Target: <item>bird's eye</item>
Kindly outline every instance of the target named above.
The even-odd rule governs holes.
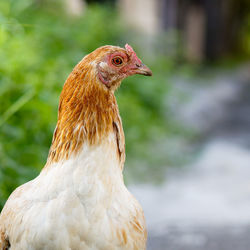
[[[112,60],[113,65],[118,66],[119,66],[123,63],[123,59],[121,57],[117,56],[118,57],[114,57]]]

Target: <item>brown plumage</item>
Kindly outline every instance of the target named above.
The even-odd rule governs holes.
[[[126,44],[125,49],[113,46],[105,46],[97,49],[82,59],[69,76],[64,85],[60,98],[58,113],[58,119],[46,165],[38,177],[16,189],[9,198],[0,216],[0,249],[7,249],[10,244],[12,250],[33,249],[97,249],[109,250],[114,249],[141,250],[146,248],[146,230],[143,212],[139,204],[124,186],[122,171],[125,159],[125,142],[122,124],[114,92],[119,86],[122,79],[134,74],[152,75],[151,71],[142,63],[130,46]]]
[[[7,250],[10,246],[8,239],[5,235],[4,232],[0,232],[0,249],[3,250]]]

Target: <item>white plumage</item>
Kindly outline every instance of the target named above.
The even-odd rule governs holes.
[[[15,208],[14,214],[4,219],[4,224],[8,226],[6,232],[7,235],[11,235],[11,250],[56,249],[66,250],[69,249],[91,249],[95,250],[100,249],[134,249],[133,245],[134,239],[129,237],[130,233],[134,226],[139,226],[133,224],[134,218],[138,216],[142,211],[138,203],[128,191],[124,185],[123,180],[120,163],[116,153],[116,139],[114,134],[110,134],[107,138],[101,145],[90,147],[85,144],[77,157],[68,158],[68,160],[56,163],[49,168],[45,168],[37,178],[19,187],[12,195],[5,207],[10,207]],[[137,220],[143,228],[145,228],[143,216]],[[127,241],[126,248],[121,242]],[[8,213],[8,211],[3,210],[2,214]],[[131,224],[126,223],[131,220]]]

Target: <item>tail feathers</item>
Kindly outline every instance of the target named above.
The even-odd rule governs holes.
[[[0,232],[0,250],[8,250],[10,248],[10,244],[8,238],[9,237],[6,237],[4,232]]]

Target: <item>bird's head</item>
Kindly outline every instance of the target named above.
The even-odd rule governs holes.
[[[119,85],[122,80],[127,77],[135,74],[139,74],[147,76],[152,76],[152,71],[145,65],[142,62],[137,56],[133,49],[130,45],[126,44],[124,49],[120,47],[114,46],[106,46],[96,49],[95,51],[88,55],[88,60],[95,69],[96,74],[99,81],[105,88],[112,89],[116,89]]]
[[[88,142],[90,146],[98,143],[111,132],[117,131],[117,124],[121,125],[118,108],[113,91],[120,85],[121,81],[128,76],[136,74],[140,74],[148,76],[152,75],[151,70],[141,62],[132,48],[127,43],[124,48],[113,46],[104,46],[97,49],[83,58],[75,67],[65,82],[60,98],[57,127],[54,133],[52,144],[48,158],[47,165],[68,157],[72,152],[76,153],[81,147],[84,142]]]

